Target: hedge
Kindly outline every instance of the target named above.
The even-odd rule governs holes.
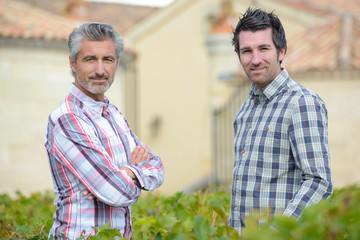
[[[173,240],[192,239],[275,239],[279,240],[286,239],[317,239],[360,239],[360,186],[353,185],[342,188],[335,189],[334,194],[327,200],[323,200],[316,205],[305,208],[301,218],[297,220],[280,214],[270,218],[266,212],[255,212],[244,221],[246,226],[241,236],[232,228],[227,225],[227,221],[230,207],[230,193],[213,188],[205,191],[189,194],[177,193],[171,196],[166,196],[150,193],[140,197],[137,204],[132,207],[133,235],[132,239],[152,239],[156,240],[165,239]],[[18,191],[13,199],[6,194],[0,195],[0,239],[47,239],[49,231],[52,225],[52,216],[55,210],[53,205],[54,195],[48,191],[25,196]],[[113,239],[120,234],[117,229],[110,229],[110,225],[108,224],[96,229],[97,234],[90,236],[82,236],[78,239]],[[266,220],[261,226],[257,223],[261,220]]]

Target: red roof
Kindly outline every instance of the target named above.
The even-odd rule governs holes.
[[[323,15],[334,14],[341,14],[345,12],[354,16],[360,17],[360,0],[275,0],[287,5],[290,5],[300,10],[311,11],[311,12]]]
[[[66,41],[70,32],[82,22],[89,21],[105,22],[110,24],[116,28],[122,34],[139,22],[157,10],[158,8],[127,5],[111,3],[89,2],[85,2],[81,0],[55,1],[51,0],[0,0],[0,37],[13,38],[35,39],[54,40],[59,40]],[[75,4],[80,4],[81,9],[74,9]],[[79,13],[78,16],[73,15]]]
[[[343,69],[360,69],[360,1],[356,0],[319,0],[315,1],[305,0],[277,0],[277,1],[308,11],[318,14],[327,18],[329,20],[325,23],[320,25],[313,25],[304,31],[291,36],[287,36],[288,40],[288,51],[284,60],[284,65],[289,71],[294,72],[321,71],[327,71]]]
[[[283,63],[289,71],[296,72],[336,70],[341,69],[360,69],[360,30],[359,21],[354,22],[350,34],[344,34],[344,19],[339,18],[321,26],[313,26],[305,31],[292,36],[288,40],[288,51]]]
[[[70,32],[75,28],[75,23],[67,18],[55,15],[44,10],[33,7],[31,5],[15,0],[10,1],[6,0],[0,0],[0,37],[11,38],[38,39],[66,41]]]

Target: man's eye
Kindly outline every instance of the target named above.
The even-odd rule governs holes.
[[[110,62],[111,63],[115,61],[113,58],[105,58],[106,63],[107,62]]]

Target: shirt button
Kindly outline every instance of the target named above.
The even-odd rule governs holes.
[[[249,127],[251,130],[252,126],[252,125],[250,125]]]
[[[239,180],[239,177],[237,177],[236,180]]]
[[[245,150],[243,150],[243,153],[245,153]]]

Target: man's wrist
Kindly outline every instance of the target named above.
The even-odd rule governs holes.
[[[122,166],[121,168],[120,166],[120,170],[124,170],[127,176],[133,180],[134,182],[138,184],[139,183],[137,177],[131,167],[126,166]]]

